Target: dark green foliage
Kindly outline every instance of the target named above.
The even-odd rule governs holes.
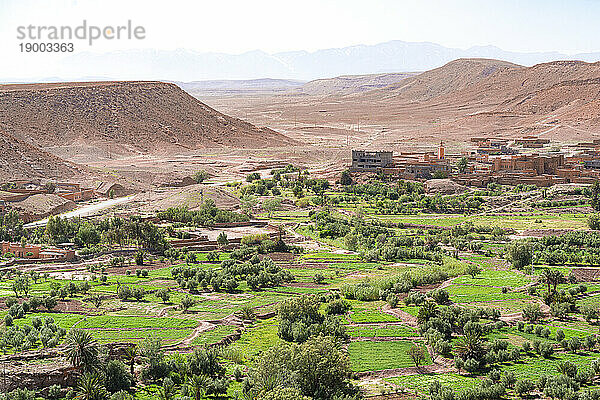
[[[284,340],[296,342],[305,342],[309,337],[321,334],[333,336],[344,339],[349,338],[343,326],[337,318],[329,315],[325,316],[319,312],[320,304],[319,298],[312,296],[303,296],[301,297],[288,299],[280,304],[278,312],[279,324],[278,335]]]

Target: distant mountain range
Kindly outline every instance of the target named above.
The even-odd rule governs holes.
[[[424,71],[439,67],[450,61],[461,58],[483,58],[503,60],[526,66],[557,60],[579,60],[591,62],[600,61],[600,52],[570,55],[553,52],[541,52],[525,53],[505,51],[495,46],[477,46],[465,50],[445,47],[435,43],[419,42],[391,41],[374,45],[360,45],[341,48],[325,49],[313,52],[297,51],[270,54],[258,50],[236,55],[220,53],[201,53],[184,49],[170,51],[154,50],[139,50],[123,51],[100,54],[80,53],[62,60],[60,76],[71,80],[84,76],[104,76],[108,79],[156,79],[178,81],[273,78],[305,81],[344,75],[378,74],[383,73]]]

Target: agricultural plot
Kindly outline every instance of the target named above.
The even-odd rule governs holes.
[[[383,342],[369,341],[351,342],[348,347],[348,351],[353,371],[357,372],[372,371],[377,371],[389,369],[404,368],[415,365],[407,353],[410,348],[416,344],[411,341],[403,340],[397,341],[387,341]],[[431,364],[431,360],[427,352],[423,365]],[[418,346],[423,346],[417,343]]]
[[[542,239],[514,240],[513,234],[528,229],[585,229],[585,214],[556,214],[538,210],[528,214],[486,215],[486,200],[475,213],[424,212],[426,204],[422,193],[410,192],[412,212],[381,213],[379,199],[387,194],[355,196],[356,202],[343,201],[321,208],[322,196],[311,196],[307,206],[257,214],[264,221],[280,224],[320,243],[318,251],[303,249],[254,233],[243,238],[244,245],[226,247],[227,237],[213,250],[201,251],[170,249],[137,267],[133,257],[118,268],[110,258],[93,259],[97,266],[61,268],[50,276],[32,276],[26,293],[15,284],[22,278],[17,272],[0,281],[0,316],[5,322],[2,328],[4,352],[11,354],[66,344],[66,331],[89,333],[100,345],[137,346],[139,356],[133,368],[139,384],[135,400],[161,397],[163,377],[149,380],[148,345],[156,355],[163,348],[165,365],[182,369],[169,372],[178,391],[193,379],[183,361],[194,359],[194,352],[215,352],[215,360],[224,370],[210,377],[215,385],[226,382],[225,388],[208,398],[230,399],[243,398],[244,379],[256,379],[255,370],[292,359],[298,365],[307,354],[320,362],[343,359],[361,383],[365,396],[406,389],[427,398],[430,385],[435,382],[456,392],[481,389],[480,383],[492,369],[534,381],[542,374],[554,375],[568,362],[585,371],[600,355],[592,336],[599,333],[600,283],[573,280],[574,265],[547,265],[552,261],[533,257],[544,252]],[[196,227],[187,218],[206,218],[205,214],[171,208],[163,226],[171,244],[193,234]],[[593,261],[593,241],[576,249]],[[534,255],[519,267],[517,251],[531,251]],[[506,387],[504,399],[516,398],[515,387]],[[347,196],[341,189],[329,190],[327,196]],[[288,186],[283,191],[293,205],[292,190]],[[262,370],[269,379],[278,379],[274,371]],[[242,195],[240,185],[231,188],[231,194]],[[531,262],[535,263],[535,275],[529,275]],[[34,306],[21,306],[35,297]],[[226,346],[213,346],[228,337]],[[123,295],[124,288],[132,289],[130,295]],[[398,200],[397,208],[407,206]],[[582,388],[599,384],[597,380]],[[266,351],[273,357],[264,360]]]

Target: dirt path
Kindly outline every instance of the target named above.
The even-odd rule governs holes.
[[[386,304],[381,309],[381,311],[388,314],[396,317],[406,324],[413,327],[417,327],[418,325],[417,318],[414,316],[402,310],[393,308]]]
[[[205,321],[200,321],[200,323],[194,330],[190,336],[186,338],[181,342],[180,341],[180,345],[184,345],[186,346],[190,345],[193,341],[195,339],[202,333],[216,328],[218,326]]]
[[[369,371],[356,373],[360,377],[378,378],[382,379],[401,376],[424,374],[441,374],[445,373],[456,372],[456,369],[440,364],[434,364],[418,367],[410,367],[390,369],[378,371]]]

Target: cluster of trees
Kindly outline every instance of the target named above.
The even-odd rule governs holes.
[[[36,348],[40,345],[45,348],[57,346],[61,340],[66,334],[66,330],[56,325],[52,317],[47,317],[43,319],[39,317],[33,317],[30,325],[24,324],[19,327],[11,323],[5,324],[7,328],[0,334],[0,349],[5,353],[11,349],[14,353]]]
[[[145,289],[143,287],[135,286],[123,285],[119,285],[117,289],[117,297],[121,300],[126,301],[133,298],[138,301],[142,301],[146,293]]]
[[[289,271],[285,270],[271,259],[267,257],[261,259],[256,255],[245,262],[241,262],[233,259],[221,261],[220,269],[204,269],[196,267],[186,266],[175,267],[171,271],[172,276],[182,288],[195,292],[200,288],[203,290],[211,289],[216,292],[223,291],[232,292],[236,291],[240,281],[245,280],[248,286],[254,290],[267,287],[273,287],[278,286],[285,282],[290,282],[294,280],[293,276]]]
[[[169,209],[157,212],[157,217],[162,220],[196,226],[210,226],[216,223],[241,222],[249,221],[249,216],[217,208],[212,199],[207,199],[201,204],[197,210],[190,210],[185,206],[167,208]]]
[[[8,297],[5,299],[5,303],[8,308],[8,311],[4,318],[4,322],[5,326],[11,326],[14,320],[24,318],[27,313],[32,312],[36,312],[39,308],[43,306],[49,311],[53,310],[58,303],[55,296],[48,296],[42,297],[34,296],[27,300],[20,302],[15,297]]]
[[[319,335],[311,337],[299,344],[284,342],[264,352],[250,371],[248,377],[243,383],[243,390],[249,397],[264,400],[358,400],[362,398],[357,388],[350,383],[352,373],[347,353],[342,350],[340,342],[333,337]]]
[[[378,179],[365,184],[351,184],[353,179],[348,175],[342,174],[341,181],[346,195],[340,197],[338,201],[343,201],[347,203],[356,203],[362,201],[368,201],[380,214],[411,214],[423,211],[428,212],[462,213],[480,210],[485,201],[479,193],[471,193],[452,196],[437,195],[433,196],[425,195],[422,183],[401,180],[393,184]]]
[[[454,306],[440,306],[434,301],[428,300],[420,307],[418,315],[419,330],[436,353],[448,356],[454,351],[456,368],[472,373],[482,370],[493,364],[513,360],[520,358],[520,351],[515,348],[509,349],[508,342],[497,340],[486,346],[484,336],[496,329],[501,329],[505,324],[498,320],[499,316],[498,310],[488,309],[466,309]],[[483,318],[491,320],[491,322],[483,323],[479,320]]]
[[[558,329],[553,339],[560,343],[563,348],[567,351],[571,351],[575,353],[581,349],[586,349],[590,351],[594,350],[598,341],[596,335],[589,335],[583,338],[575,336],[568,339],[566,339],[564,331],[562,329]],[[533,334],[541,338],[547,339],[551,339],[551,332],[549,328],[538,325],[527,325],[520,321],[517,325],[517,329],[526,333]],[[544,357],[547,358],[552,355],[554,350],[550,343],[541,341],[537,339],[533,341],[533,350]],[[530,350],[531,346],[530,342],[523,343],[523,349],[526,353]]]
[[[408,294],[403,300],[406,306],[414,305],[419,306],[423,304],[428,301],[433,301],[440,305],[448,304],[449,300],[449,293],[444,289],[435,289],[425,293],[415,291]]]
[[[443,386],[439,381],[432,383],[429,388],[430,400],[497,400],[502,398],[506,391],[506,387],[501,383],[495,383],[489,379],[484,379],[481,384],[472,388],[468,388],[461,392],[457,393],[452,388]]]
[[[388,261],[414,259],[424,259],[441,263],[442,257],[436,242],[427,242],[423,239],[410,236],[396,236],[395,232],[382,224],[366,221],[359,217],[354,217],[349,220],[335,217],[327,210],[321,210],[317,212],[311,211],[310,215],[315,224],[308,226],[310,230],[317,231],[319,237],[332,239],[343,238],[345,246],[351,250],[362,250],[363,258],[368,261],[384,260]]]
[[[144,221],[137,217],[123,218],[115,217],[94,221],[90,221],[78,218],[69,219],[51,216],[41,236],[39,230],[36,234],[44,242],[55,244],[66,242],[73,242],[80,246],[91,248],[102,243],[110,245],[134,245],[154,251],[162,252],[168,247],[164,231],[151,222]]]
[[[562,235],[547,236],[542,238],[519,240],[512,243],[507,254],[515,267],[521,268],[532,263],[537,264],[557,265],[572,264],[600,265],[600,232],[594,231],[573,231]]]
[[[512,390],[522,398],[530,397],[534,390],[542,392],[544,396],[554,399],[577,400],[600,400],[600,390],[590,390],[582,391],[582,387],[589,386],[600,374],[600,363],[595,359],[588,368],[579,368],[569,361],[562,361],[557,364],[556,369],[557,375],[541,375],[536,382],[529,379],[517,379],[512,372],[504,372],[494,369],[489,372],[486,378],[481,381],[481,385],[458,392],[437,382],[432,383],[429,388],[429,392],[431,400],[478,400],[482,399],[491,400],[502,398],[507,390]]]
[[[225,367],[219,362],[223,357],[221,349],[201,347],[188,355],[178,355],[174,357],[167,357],[161,349],[160,339],[149,338],[140,346],[127,347],[120,357],[111,357],[107,348],[100,346],[87,330],[72,329],[65,337],[64,344],[66,357],[73,367],[73,373],[76,378],[76,385],[64,389],[57,385],[48,388],[46,399],[72,398],[102,400],[123,400],[133,398],[137,380],[141,379],[144,383],[158,385],[157,398],[165,400],[180,398],[202,399],[206,396],[223,396],[227,391],[230,381],[225,375]],[[37,398],[34,390],[18,389],[13,392],[1,395],[0,399],[32,399]],[[52,321],[41,324],[40,329],[51,329]],[[135,363],[142,365],[138,377],[134,373]]]
[[[347,353],[343,350],[342,345],[348,338],[343,326],[335,315],[346,313],[350,306],[347,302],[332,294],[324,294],[319,296],[303,296],[288,299],[280,305],[278,310],[280,343],[266,351],[258,358],[242,383],[242,390],[246,397],[261,400],[358,400],[362,398],[358,388],[351,384],[352,371]],[[325,315],[319,311],[325,302]]]
[[[303,342],[307,340],[312,336],[322,335],[335,337],[340,339],[347,340],[348,336],[343,325],[341,325],[339,318],[333,314],[344,310],[347,307],[333,299],[334,304],[328,305],[329,314],[326,315],[320,312],[320,307],[322,303],[321,299],[315,296],[301,296],[301,297],[289,299],[280,304],[278,311],[279,324],[278,333],[279,337],[290,342]]]
[[[444,281],[449,277],[448,273],[439,268],[423,268],[410,270],[398,275],[375,281],[365,280],[356,284],[344,284],[341,288],[341,292],[344,297],[348,299],[354,299],[362,301],[368,301],[383,300],[387,301],[393,306],[397,304],[397,294],[402,293],[406,293],[415,287]],[[448,293],[438,291],[439,298],[441,299]]]
[[[589,202],[585,199],[581,198],[581,199],[557,200],[545,200],[533,203],[532,206],[536,208],[546,208],[567,207],[572,206],[583,205]]]
[[[376,200],[374,205],[378,213],[385,214],[415,214],[419,212],[444,213],[460,213],[458,214],[471,213],[480,210],[485,201],[481,196],[470,194],[465,194],[450,196],[444,196],[440,194],[433,196],[429,196],[421,194],[414,194],[409,198],[405,195],[397,200]]]
[[[281,191],[278,186],[278,182],[274,179],[261,179],[259,173],[253,173],[247,176],[246,181],[251,183],[248,185],[244,185],[240,190],[241,197],[255,195],[261,196],[265,196],[272,195],[277,196],[281,195]]]
[[[406,198],[402,199],[402,196],[415,194],[419,195],[424,193],[424,188],[422,182],[399,180],[394,185],[378,180],[374,180],[364,184],[356,184],[344,187],[344,192],[364,199],[375,199],[382,198],[390,200],[407,200]],[[345,200],[350,201],[351,197]]]
[[[304,251],[303,247],[286,244],[281,238],[281,235],[277,240],[273,240],[266,234],[255,234],[246,236],[241,239],[241,244],[240,248],[236,249],[231,252],[230,257],[239,260],[247,260],[257,254],[266,254],[276,252],[293,253],[298,254]]]
[[[0,215],[0,241],[16,241],[20,240],[25,234],[23,228],[23,222],[20,218],[18,213],[14,210],[11,210],[6,213]]]

